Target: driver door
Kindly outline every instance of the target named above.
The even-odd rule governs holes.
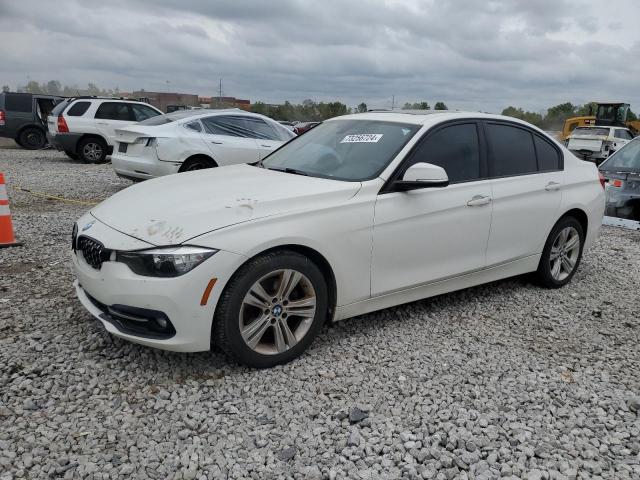
[[[428,132],[401,167],[401,173],[414,163],[425,162],[441,166],[449,175],[450,185],[446,187],[424,188],[407,192],[381,192],[376,201],[373,239],[372,280],[372,296],[398,291],[479,270],[485,267],[487,244],[490,231],[492,207],[491,199],[492,191],[486,173],[485,152],[480,147],[478,127],[474,121],[447,125],[434,131]]]

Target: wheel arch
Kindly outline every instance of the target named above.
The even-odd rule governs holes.
[[[568,217],[572,217],[576,219],[582,226],[584,235],[586,236],[588,231],[589,223],[588,217],[587,213],[583,210],[579,208],[572,208],[559,217],[558,222],[564,218]]]
[[[30,123],[28,123],[21,126],[16,130],[16,134],[14,140],[15,140],[19,139],[23,132],[28,129],[36,129],[42,132],[45,136],[46,138],[46,130],[41,126],[36,124]]]
[[[331,322],[334,317],[337,303],[337,284],[334,271],[326,257],[316,250],[308,246],[299,244],[288,243],[267,248],[254,254],[237,267],[232,277],[246,264],[255,258],[263,255],[279,251],[292,251],[305,256],[311,260],[320,270],[327,284],[328,297],[328,311],[327,321]],[[225,290],[229,282],[224,287]]]
[[[87,139],[93,138],[103,141],[108,150],[109,144],[106,138],[103,136],[97,133],[85,133],[80,136],[77,141],[75,150],[78,152],[78,145],[83,141]]]
[[[189,161],[194,159],[201,158],[206,159],[214,163],[214,168],[219,166],[218,162],[213,158],[209,155],[202,153],[197,153],[189,156],[183,160],[178,172],[183,172],[183,166]]]

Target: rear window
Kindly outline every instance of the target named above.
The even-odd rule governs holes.
[[[90,102],[84,101],[78,101],[72,105],[66,113],[66,115],[71,116],[82,116],[88,109],[90,105]]]
[[[562,168],[561,157],[557,150],[547,141],[537,136],[534,136],[534,140],[538,161],[538,166],[540,172],[558,170]]]
[[[609,128],[597,128],[583,127],[579,127],[574,129],[572,136],[609,136]]]
[[[490,167],[490,175],[494,177],[500,177],[529,174],[537,172],[537,164],[533,140],[533,135],[527,130],[513,126],[500,124],[487,124],[486,126],[491,154],[492,160]]]
[[[156,116],[140,122],[139,121],[139,125],[155,126],[169,123],[192,116],[201,114],[199,113],[194,113],[190,111],[177,111],[175,112],[169,113]]]
[[[32,112],[33,97],[29,94],[11,94],[7,93],[5,96],[5,110],[9,111],[20,112]]]
[[[55,106],[51,113],[52,116],[56,116],[60,115],[69,104],[72,100],[68,99],[65,99],[59,103]]]

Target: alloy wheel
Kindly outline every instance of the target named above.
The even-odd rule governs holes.
[[[317,299],[315,290],[310,280],[301,272],[291,269],[280,269],[272,272],[264,276],[254,283],[245,296],[240,309],[239,318],[240,333],[247,346],[256,352],[268,355],[280,354],[292,348],[305,337],[311,326],[315,316]]]
[[[99,161],[102,157],[102,148],[99,144],[92,142],[85,144],[83,149],[83,153],[84,157],[92,161]]]
[[[571,275],[576,266],[579,257],[581,244],[580,236],[577,230],[573,226],[568,226],[559,232],[552,245],[549,257],[551,275],[557,281],[562,281]]]

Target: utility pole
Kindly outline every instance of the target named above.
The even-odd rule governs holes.
[[[394,110],[395,106],[395,95],[393,95],[392,98],[392,103],[391,110]]]
[[[218,101],[220,107],[222,105],[223,87],[222,78],[220,78],[219,81],[219,99]]]

